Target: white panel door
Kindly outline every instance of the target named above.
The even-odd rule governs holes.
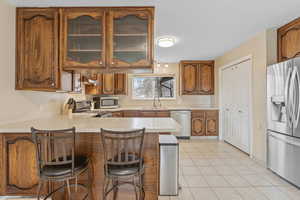
[[[222,117],[223,115],[222,124],[222,128],[224,135],[224,140],[231,143],[232,141],[233,135],[232,128],[232,121],[233,121],[231,113],[232,111],[232,102],[233,96],[232,89],[233,85],[232,84],[233,68],[227,68],[222,71],[222,95],[222,105],[223,103],[222,110]]]
[[[250,150],[250,133],[249,129],[250,125],[249,110],[249,98],[251,86],[250,76],[251,72],[251,60],[249,60],[222,70],[221,77],[221,86],[221,90],[222,99],[221,97],[222,111],[222,128],[223,132],[224,140],[228,142],[249,154]]]
[[[250,153],[250,122],[249,111],[250,105],[249,98],[250,100],[251,79],[250,81],[252,71],[251,64],[251,60],[250,60],[243,62],[238,65],[236,72],[238,76],[238,84],[239,86],[237,92],[237,109],[238,123],[237,123],[239,127],[238,129],[239,141],[238,141],[240,148],[241,149],[247,153]]]

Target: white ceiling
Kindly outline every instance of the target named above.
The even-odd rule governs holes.
[[[237,46],[257,33],[262,31],[268,28],[280,26],[300,16],[300,0],[184,0],[94,0],[10,0],[18,6],[145,6],[155,6],[156,10],[156,21],[155,37],[166,35],[172,35],[178,38],[178,43],[174,46],[170,48],[161,48],[156,46],[155,51],[155,58],[160,62],[177,62],[184,59],[212,59]]]

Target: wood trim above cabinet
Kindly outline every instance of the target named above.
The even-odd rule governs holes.
[[[300,18],[298,18],[281,27],[277,30],[277,48],[278,62],[280,62],[293,58],[300,56]]]

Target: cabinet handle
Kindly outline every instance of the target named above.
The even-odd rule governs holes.
[[[240,113],[243,113],[243,111],[241,110],[237,111]]]
[[[112,62],[110,63],[113,65],[116,63]]]
[[[101,61],[98,63],[101,65],[104,63]]]

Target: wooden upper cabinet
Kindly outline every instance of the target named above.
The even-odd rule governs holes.
[[[201,94],[214,94],[214,67],[213,63],[209,63],[205,64],[201,64],[200,66],[199,73],[199,82],[200,82],[199,86],[199,90]]]
[[[278,29],[277,35],[278,45],[278,62],[281,62],[295,57],[300,56],[300,18],[297,19],[289,23]]]
[[[27,90],[55,91],[60,88],[59,71],[58,49],[59,23],[59,13],[57,9],[53,8],[17,8],[17,44],[16,49],[17,49],[16,78],[16,89]]]
[[[85,94],[92,95],[99,95],[103,94],[110,95],[126,95],[127,93],[127,74],[125,73],[97,73],[88,78],[95,82],[96,84],[90,83],[92,84],[85,84]]]
[[[153,15],[154,8],[115,8],[110,10],[108,20],[108,56],[107,54],[108,62],[108,66],[112,68],[152,68],[153,60],[153,21],[154,13]]]
[[[103,74],[102,80],[102,84],[103,88],[102,90],[103,94],[109,95],[113,95],[114,93],[114,74],[112,73],[107,73]]]
[[[181,61],[180,65],[181,77],[181,94],[186,95],[210,95],[214,94],[214,61]]]
[[[185,94],[192,94],[197,93],[197,87],[198,83],[197,79],[198,65],[196,64],[191,64],[187,63],[189,64],[182,64],[182,93]]]
[[[103,79],[102,74],[97,73],[99,74],[94,74],[89,78],[92,80],[96,82],[96,84],[86,84],[84,85],[85,89],[85,94],[90,95],[101,95],[102,93],[103,86],[102,86],[103,84],[102,77]]]
[[[98,8],[62,8],[61,11],[61,60],[63,68],[90,67],[105,67],[105,21],[105,13],[104,9]]]
[[[114,94],[117,95],[126,95],[127,93],[127,74],[125,73],[115,73],[114,76],[114,82],[115,80],[114,87]]]

